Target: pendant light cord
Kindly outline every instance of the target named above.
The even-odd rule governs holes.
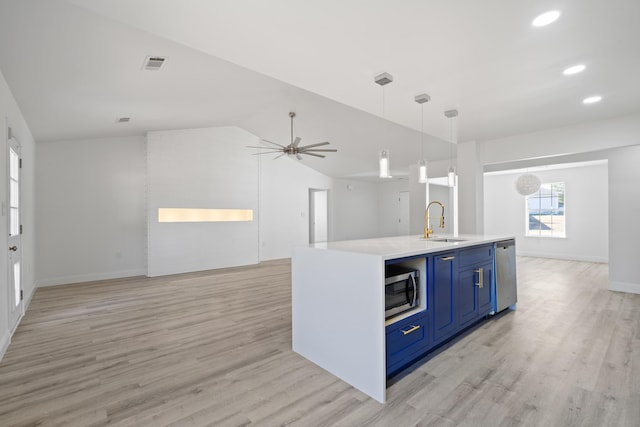
[[[293,144],[293,123],[294,115],[292,114],[290,114],[291,122],[291,144]]]
[[[424,136],[424,104],[421,104],[421,159],[424,160],[424,140],[423,142]]]

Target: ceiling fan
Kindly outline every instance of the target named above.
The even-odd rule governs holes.
[[[337,149],[319,149],[318,147],[330,144],[328,141],[304,146],[300,146],[301,138],[299,137],[293,137],[293,120],[296,115],[295,112],[290,112],[289,116],[291,120],[291,143],[286,146],[268,140],[262,139],[263,141],[274,146],[275,147],[255,146],[246,146],[249,148],[253,148],[265,150],[270,150],[256,153],[253,154],[255,155],[277,153],[281,153],[273,159],[279,158],[285,155],[296,156],[297,160],[302,160],[302,155],[308,155],[316,157],[324,158],[327,156],[320,154],[316,154],[319,152],[337,152]]]

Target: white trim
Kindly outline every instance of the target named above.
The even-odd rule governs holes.
[[[11,336],[7,331],[2,337],[0,340],[0,360],[1,362],[8,348],[11,341]]]
[[[630,293],[636,294],[640,294],[640,283],[632,283],[618,282],[610,281],[609,288],[610,290],[614,291]]]
[[[25,313],[26,314],[28,308],[37,288],[37,287],[34,286],[26,297],[24,298],[23,303],[23,317]]]
[[[609,263],[608,257],[591,256],[568,254],[560,254],[545,252],[535,252],[523,251],[517,250],[517,256],[529,257],[544,258],[564,260],[573,261],[590,262],[601,263]]]
[[[118,272],[101,273],[78,275],[58,277],[40,280],[37,280],[36,287],[44,287],[86,282],[102,280],[106,280],[138,276],[146,276],[147,272],[145,268],[140,268],[140,269],[117,271]]]

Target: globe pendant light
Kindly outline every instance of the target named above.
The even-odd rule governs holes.
[[[540,189],[541,183],[540,179],[536,176],[532,174],[526,173],[518,178],[515,183],[516,191],[523,196],[527,196],[536,193]]]
[[[458,115],[458,110],[448,110],[443,113],[449,119],[450,125],[450,142],[452,143],[451,156],[450,166],[448,170],[447,179],[449,187],[455,187],[457,184],[455,167],[453,165],[453,144],[457,144],[457,128],[454,138],[454,120]]]
[[[379,178],[392,178],[390,173],[389,150],[387,149],[381,149],[379,152]],[[393,76],[385,72],[375,76],[374,81],[382,87],[382,114],[383,120],[385,117],[385,110],[384,87],[385,85],[393,81]]]
[[[418,182],[425,184],[428,182],[427,167],[427,163],[424,157],[424,145],[423,141],[424,133],[424,103],[430,101],[430,96],[426,94],[415,95],[414,101],[421,105],[421,133],[420,137],[421,141],[421,158],[418,163],[419,167],[418,171],[419,173],[419,177]]]

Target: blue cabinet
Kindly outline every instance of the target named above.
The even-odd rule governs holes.
[[[420,311],[413,315],[386,326],[386,360],[387,376],[394,374],[410,363],[423,356],[428,352],[486,316],[491,311],[491,285],[493,278],[494,253],[493,244],[489,244],[470,248],[437,253],[427,259],[425,296],[427,301],[431,301]]]
[[[458,251],[459,263],[459,268],[457,286],[457,304],[456,309],[457,331],[469,326],[490,312],[491,308],[491,282],[493,278],[493,245],[485,245],[478,247],[469,249],[465,249]]]
[[[428,311],[423,311],[387,326],[386,331],[386,367],[387,375],[391,375],[399,370],[403,367],[427,352],[431,345],[430,329],[430,316]]]
[[[429,281],[428,285],[433,288],[434,301],[433,306],[434,319],[433,323],[434,327],[434,342],[438,343],[449,337],[455,331],[456,325],[456,320],[454,316],[456,301],[455,295],[457,275],[457,264],[455,251],[445,253],[437,254],[432,257],[433,267],[432,266],[433,276]]]

